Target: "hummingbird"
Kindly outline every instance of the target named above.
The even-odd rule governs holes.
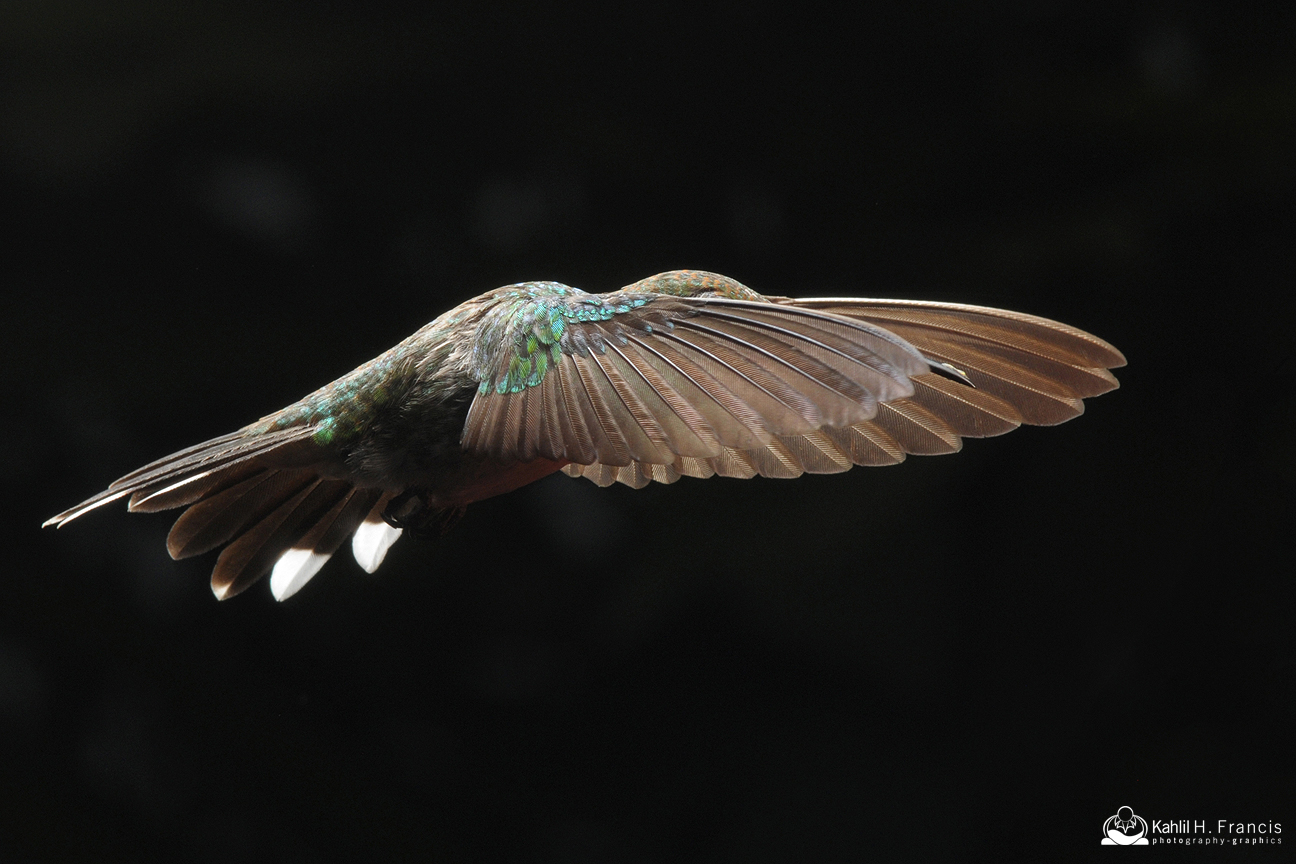
[[[1055,425],[1083,413],[1083,400],[1120,386],[1109,370],[1126,364],[1120,351],[1093,335],[1049,319],[988,307],[907,300],[765,296],[724,275],[677,269],[596,295],[555,281],[522,282],[484,293],[446,312],[385,353],[295,403],[239,429],[164,457],[119,478],[105,490],[43,523],[58,527],[123,497],[133,513],[185,508],[166,538],[169,555],[178,560],[220,548],[210,583],[218,600],[233,597],[269,573],[272,595],[282,602],[302,588],[349,538],[358,565],[372,574],[401,533],[455,520],[470,503],[508,492],[558,471],[605,486],[619,482],[634,488],[691,477],[786,478],[901,462],[909,454],[953,453],[964,438],[1000,435],[1022,424]]]

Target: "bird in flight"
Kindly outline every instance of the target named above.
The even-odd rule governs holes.
[[[166,538],[169,554],[177,560],[222,547],[211,578],[218,599],[234,596],[269,572],[273,596],[284,601],[308,582],[349,537],[357,563],[372,573],[405,528],[417,530],[455,518],[468,504],[521,487],[559,470],[605,486],[617,481],[635,488],[691,477],[785,478],[900,462],[908,455],[959,451],[962,437],[998,436],[1023,424],[1054,425],[1081,414],[1083,400],[1119,386],[1109,370],[1126,363],[1115,347],[1081,330],[1043,318],[993,308],[921,301],[763,296],[727,277],[702,271],[664,272],[610,293],[594,294],[554,282],[526,282],[498,288],[451,309],[390,350],[323,388],[241,429],[177,452],[127,474],[93,497],[47,520],[56,527],[123,497],[133,512],[186,508]]]

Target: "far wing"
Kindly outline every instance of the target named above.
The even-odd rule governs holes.
[[[1109,370],[1126,365],[1124,356],[1109,343],[1071,326],[1037,316],[986,307],[918,301],[822,298],[791,301],[796,307],[828,312],[887,329],[910,342],[928,357],[951,364],[965,372],[980,392],[994,396],[1020,413],[1021,421],[1032,425],[1055,425],[1079,415],[1083,410],[1082,399],[1100,395],[1120,386]]]

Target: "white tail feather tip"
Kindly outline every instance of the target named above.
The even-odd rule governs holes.
[[[357,529],[352,542],[352,551],[357,562],[367,573],[374,573],[385,558],[387,551],[401,534],[401,529],[395,528],[382,521],[375,522],[365,521]]]
[[[282,554],[273,568],[270,583],[272,592],[277,601],[283,602],[301,589],[332,556],[319,554],[309,549],[292,548]]]

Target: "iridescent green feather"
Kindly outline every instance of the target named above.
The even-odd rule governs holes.
[[[532,282],[510,286],[498,292],[495,305],[483,318],[476,335],[475,364],[480,393],[517,393],[540,384],[550,369],[559,362],[570,333],[569,323],[605,322],[643,306],[654,298],[649,294],[622,292],[605,295],[594,295],[558,283]]]

